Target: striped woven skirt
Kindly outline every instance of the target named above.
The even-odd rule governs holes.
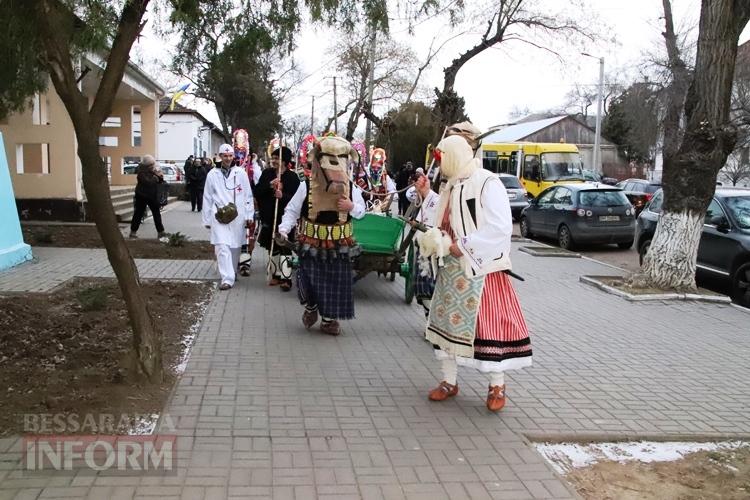
[[[436,348],[436,356],[440,358],[456,356],[459,365],[471,367],[483,372],[498,372],[530,366],[532,361],[532,350],[527,326],[516,295],[508,275],[501,272],[492,273],[482,278],[465,278],[458,259],[446,257],[446,266],[439,271],[431,308],[426,335]]]

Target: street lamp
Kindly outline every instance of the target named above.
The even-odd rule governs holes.
[[[600,145],[601,137],[601,123],[603,111],[603,98],[604,76],[604,58],[594,56],[588,53],[582,52],[581,54],[585,56],[594,58],[599,60],[599,78],[597,108],[596,122],[593,166],[595,171],[602,172],[601,155]]]

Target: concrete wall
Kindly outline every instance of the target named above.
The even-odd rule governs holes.
[[[158,160],[172,162],[182,165],[187,157],[191,155],[200,155],[200,147],[197,153],[194,144],[202,138],[202,149],[209,150],[209,131],[202,132],[202,137],[199,137],[199,129],[203,126],[203,122],[193,114],[184,113],[166,113],[159,119],[159,147],[160,155]]]
[[[148,153],[159,159],[159,152],[157,136],[158,112],[158,100],[144,100],[115,100],[110,117],[120,118],[120,127],[109,127],[103,126],[100,132],[100,138],[113,137],[117,139],[117,146],[100,145],[100,150],[102,157],[108,158],[111,163],[111,185],[136,185],[136,175],[123,175],[122,169],[126,157],[133,158],[140,158]],[[133,146],[133,107],[140,107],[140,146]]]
[[[8,164],[4,150],[3,134],[0,132],[0,271],[8,268],[33,258],[30,246],[24,243],[19,220],[14,201],[14,194],[9,171]]]
[[[79,183],[81,174],[76,152],[77,144],[72,124],[62,102],[50,84],[49,91],[39,97],[40,108],[32,105],[22,112],[14,114],[0,122],[0,131],[4,136],[8,167],[16,198],[37,199],[62,198],[75,201],[81,199]],[[48,145],[48,156],[44,173],[37,163],[43,156],[32,151],[47,147],[39,145]],[[24,158],[23,173],[18,173],[18,146],[24,151],[20,156]]]

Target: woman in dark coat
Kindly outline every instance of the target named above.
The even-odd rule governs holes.
[[[280,223],[286,206],[297,191],[300,183],[299,177],[293,171],[288,168],[292,158],[292,153],[289,148],[283,147],[281,155],[281,162],[279,158],[279,149],[274,150],[271,157],[271,168],[264,169],[254,189],[254,195],[257,202],[261,226],[258,242],[262,247],[270,251],[274,228]],[[271,285],[280,285],[283,291],[289,291],[291,287],[291,249],[274,244],[273,253],[271,257]],[[276,211],[276,202],[278,198],[278,211]],[[278,175],[281,170],[280,181]],[[274,221],[274,212],[277,216]]]
[[[137,238],[137,233],[147,207],[151,210],[155,226],[159,238],[166,236],[162,222],[160,213],[159,192],[160,186],[164,181],[162,172],[157,168],[155,159],[150,155],[145,155],[138,166],[137,173],[137,183],[135,191],[134,204],[134,213],[131,222],[130,238]]]
[[[191,205],[191,211],[202,211],[203,193],[208,171],[199,159],[195,159],[190,167],[189,171],[186,171],[187,185],[187,189],[189,190]]]

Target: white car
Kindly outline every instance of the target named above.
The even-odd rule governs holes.
[[[184,174],[181,169],[181,168],[174,164],[160,163],[159,167],[162,173],[163,173],[164,181],[168,183],[177,183],[184,182]]]

